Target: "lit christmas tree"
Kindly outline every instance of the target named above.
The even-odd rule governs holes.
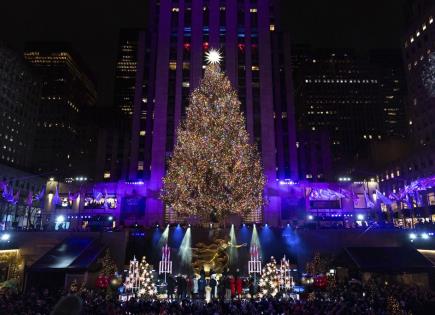
[[[111,256],[110,251],[109,249],[106,249],[105,254],[102,259],[102,272],[104,276],[110,279],[111,278],[114,276],[115,272],[117,272],[117,267],[114,261]]]
[[[270,258],[270,262],[265,265],[262,272],[263,272],[259,281],[260,293],[261,296],[274,296],[279,292],[280,279],[279,272],[275,258],[273,256]]]
[[[125,288],[128,300],[132,297],[140,297],[145,299],[154,297],[156,293],[156,288],[152,278],[152,267],[146,262],[146,258],[144,256],[139,264],[135,257],[130,262],[128,274],[124,283]]]
[[[208,221],[210,217],[218,219],[226,216],[231,213],[246,215],[260,210],[263,205],[263,192],[265,181],[259,156],[255,147],[249,143],[249,136],[245,128],[245,120],[243,115],[240,111],[240,104],[236,91],[232,88],[229,80],[220,69],[219,62],[221,58],[220,53],[212,49],[207,55],[208,66],[206,67],[204,76],[198,88],[194,90],[191,96],[186,119],[179,128],[177,134],[177,140],[164,182],[162,197],[168,207],[172,208],[176,213],[184,215],[197,215]]]
[[[139,296],[141,297],[148,298],[152,298],[157,292],[155,285],[153,281],[152,267],[151,265],[147,263],[145,256],[143,256],[142,260],[139,266],[139,268],[141,276],[141,287],[139,290]]]

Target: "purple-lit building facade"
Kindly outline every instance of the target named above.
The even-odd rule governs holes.
[[[423,71],[427,68],[431,56],[435,56],[435,5],[433,1],[419,0],[413,2],[408,27],[404,34],[402,45],[403,57],[408,89],[408,122],[411,144],[410,153],[404,156],[377,173],[376,179],[380,185],[381,191],[388,195],[392,193],[396,194],[414,182],[433,176],[435,172],[435,94],[423,81]],[[435,221],[435,187],[421,190],[409,198],[411,202],[395,202],[392,206],[397,215],[399,223],[410,226],[422,220]]]
[[[165,173],[166,161],[170,157],[176,138],[176,128],[184,116],[189,94],[198,84],[203,74],[204,54],[211,47],[219,48],[224,57],[222,65],[233,85],[237,88],[252,141],[257,144],[261,154],[265,173],[268,179],[266,191],[269,203],[263,214],[264,221],[278,222],[280,214],[280,199],[278,195],[278,180],[289,179],[294,181],[298,179],[293,97],[290,64],[290,49],[288,37],[279,31],[279,2],[264,0],[252,1],[175,1],[165,0],[161,1],[150,1],[147,31],[139,33],[135,92],[133,107],[130,162],[127,181],[143,183],[140,190],[146,197],[146,215],[148,222],[162,222],[165,213],[164,206],[158,197]]]
[[[133,102],[129,161],[126,176],[117,177],[108,169],[103,169],[103,180],[80,194],[90,200],[102,194],[115,201],[116,206],[104,206],[100,201],[97,209],[91,209],[94,202],[84,204],[82,199],[74,209],[64,211],[88,216],[92,214],[113,215],[117,221],[127,225],[134,224],[146,225],[183,220],[175,217],[170,209],[166,209],[159,197],[167,161],[171,155],[176,139],[176,128],[184,117],[189,95],[197,86],[202,76],[205,64],[204,55],[209,48],[219,48],[224,57],[221,66],[238,92],[251,141],[258,146],[267,180],[265,191],[267,204],[261,212],[244,218],[245,222],[261,222],[276,226],[294,221],[306,219],[306,213],[315,210],[321,216],[350,216],[367,208],[365,201],[361,204],[355,199],[357,195],[372,195],[374,190],[367,185],[356,186],[350,183],[312,183],[304,178],[299,180],[298,153],[315,154],[319,159],[300,163],[311,172],[316,169],[316,175],[329,173],[331,155],[327,142],[309,135],[301,136],[302,142],[297,142],[289,36],[279,31],[279,1],[265,0],[220,1],[216,0],[204,1],[165,1],[150,1],[148,24],[145,32],[140,30],[134,36],[134,47],[138,56],[133,60],[136,65],[136,73]],[[352,200],[347,202],[339,201],[312,204],[310,197],[312,191],[317,189],[339,191],[346,189],[353,197],[337,199]],[[318,160],[326,154],[326,164]],[[297,151],[298,143],[301,150]]]

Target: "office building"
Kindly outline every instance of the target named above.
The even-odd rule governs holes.
[[[25,64],[24,60],[13,51],[5,47],[0,47],[0,163],[7,164],[16,167],[23,168],[27,168],[31,165],[35,131],[38,116],[41,86],[37,78],[32,72],[30,68]]]
[[[399,55],[393,51],[376,51],[364,56],[345,50],[340,51],[336,50],[314,49],[304,46],[293,48],[293,69],[295,76],[296,118],[299,131],[312,132],[328,132],[331,142],[333,161],[333,171],[335,180],[342,176],[361,177],[357,169],[362,169],[364,164],[370,166],[371,144],[375,142],[380,142],[392,137],[404,138],[404,102],[405,92]],[[304,174],[309,177],[313,174]]]
[[[173,1],[150,1],[147,32],[139,34],[136,82],[132,120],[131,149],[128,180],[144,183],[149,193],[146,204],[148,219],[152,222],[161,221],[164,216],[164,207],[155,192],[161,189],[167,161],[171,154],[176,138],[176,129],[184,116],[190,92],[197,87],[202,76],[205,63],[204,54],[211,48],[218,48],[223,56],[222,67],[237,90],[242,104],[240,109],[245,113],[247,129],[253,142],[257,144],[268,180],[266,191],[276,191],[278,180],[290,179],[294,181],[298,179],[294,109],[292,90],[292,75],[290,69],[290,47],[288,37],[279,31],[279,1],[260,0],[256,1],[241,0],[237,1]],[[267,221],[279,221],[280,198],[271,194],[262,218]]]
[[[95,106],[97,95],[95,85],[88,71],[81,60],[68,45],[61,43],[30,43],[25,47],[24,57],[32,68],[39,76],[42,83],[41,106],[36,131],[35,149],[32,159],[34,170],[39,173],[51,173],[66,177],[80,175],[85,175],[80,163],[90,162],[88,158],[89,151],[95,146],[94,140],[90,139],[88,130],[82,126],[89,126],[85,122],[88,117],[84,112],[87,107]]]

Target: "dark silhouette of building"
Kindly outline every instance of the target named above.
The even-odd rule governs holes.
[[[97,140],[96,165],[95,170],[96,172],[95,179],[99,181],[115,181],[125,179],[127,178],[128,166],[128,158],[130,143],[129,144],[130,134],[130,120],[123,110],[117,107],[113,107],[111,108],[99,108],[98,120],[96,122],[98,130],[97,135]]]
[[[143,36],[144,30],[138,29],[122,29],[119,34],[117,58],[115,72],[114,99],[114,105],[119,108],[125,113],[129,115],[133,115],[133,108],[134,100],[137,69],[138,49],[138,43]]]
[[[327,50],[312,49],[305,46],[298,46],[293,49],[293,68],[295,80],[296,110],[296,117],[299,131],[327,132],[331,140],[333,163],[333,171],[335,179],[344,176],[361,177],[355,163],[369,163],[371,143],[382,141],[390,137],[404,138],[404,103],[405,91],[403,87],[404,81],[401,69],[400,54],[393,51],[374,51],[367,55],[358,55],[351,51]]]
[[[418,178],[432,176],[435,172],[435,69],[435,5],[433,1],[417,0],[412,2],[407,30],[405,31],[402,44],[404,65],[406,75],[408,91],[407,107],[408,119],[411,147],[408,151],[377,173],[377,179],[379,180],[382,191],[388,193],[397,191]],[[427,191],[422,204],[423,206],[435,205],[435,191]]]
[[[88,120],[93,116],[87,110],[95,105],[97,95],[95,85],[89,72],[82,62],[69,45],[62,43],[28,43],[25,48],[24,57],[35,72],[39,75],[42,85],[41,106],[36,131],[35,149],[32,158],[33,169],[39,173],[51,172],[65,177],[81,175],[88,170],[86,165],[91,165],[90,156],[96,145],[91,126],[92,120]]]
[[[0,162],[6,164],[16,167],[23,168],[28,168],[32,161],[32,152],[34,144],[35,128],[37,121],[39,108],[41,87],[40,83],[29,67],[25,64],[24,60],[13,51],[5,47],[0,45]]]

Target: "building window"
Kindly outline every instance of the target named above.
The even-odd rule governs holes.
[[[435,205],[435,192],[432,192],[428,193],[427,197],[428,205]]]
[[[104,172],[103,177],[105,179],[109,179],[111,176],[110,172]]]
[[[144,162],[143,161],[139,161],[138,164],[138,168],[137,166],[138,171],[143,171],[144,167]]]
[[[142,130],[139,132],[140,136],[145,136],[146,132],[145,130]]]

